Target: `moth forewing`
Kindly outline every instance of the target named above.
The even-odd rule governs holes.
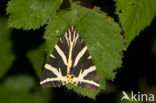
[[[99,87],[99,82],[98,77],[96,72],[96,68],[91,58],[91,56],[86,45],[85,45],[84,41],[74,27],[75,26],[71,26],[61,37],[58,42],[55,46],[54,50],[51,53],[49,58],[44,67],[40,84],[44,87],[58,87],[62,85],[69,84],[67,83],[73,84],[80,87],[93,90],[97,90]]]

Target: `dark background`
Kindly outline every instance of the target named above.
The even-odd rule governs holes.
[[[124,56],[123,60],[123,64],[121,68],[119,68],[114,72],[117,72],[116,77],[113,81],[108,81],[107,85],[105,90],[102,90],[99,94],[96,99],[96,102],[103,103],[118,103],[120,102],[116,102],[121,99],[122,94],[121,94],[123,90],[128,92],[133,91],[136,93],[139,91],[143,93],[154,93],[156,96],[156,75],[155,71],[156,67],[156,18],[155,18],[149,27],[148,27],[140,33],[139,37],[136,37],[132,42],[128,48],[127,51],[123,51]],[[26,31],[13,29],[12,32],[11,40],[13,44],[13,51],[17,58],[7,73],[4,77],[0,79],[0,84],[6,78],[10,75],[18,74],[23,73],[28,74],[33,76],[38,83],[39,81],[34,71],[31,63],[26,56],[27,51],[28,51],[36,47],[45,41],[42,38],[44,31],[44,27],[41,28],[37,30],[36,30],[34,30]],[[80,103],[95,102],[95,100],[90,99],[86,97],[81,96],[72,91],[70,91],[63,87],[59,88],[52,89],[53,97],[51,100],[51,103],[63,102],[74,103]],[[110,16],[114,17],[115,21],[119,22],[118,21],[117,15],[114,14],[115,8],[115,2],[112,1],[114,0],[93,0],[92,2],[89,0],[89,3],[87,3],[83,2],[82,5],[89,7],[95,6],[99,6],[105,12]],[[6,0],[1,0],[0,3],[0,17],[5,17],[7,18],[8,16],[5,11],[6,5],[8,1]],[[0,99],[2,94],[0,90]]]

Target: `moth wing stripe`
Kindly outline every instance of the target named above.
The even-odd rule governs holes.
[[[60,68],[58,69],[60,70],[58,70],[50,65],[49,64],[45,64],[45,69],[49,70],[54,73],[57,77],[58,80],[66,80],[66,76],[62,76],[62,74]]]
[[[87,46],[85,46],[79,53],[76,58],[74,62],[74,66],[73,64],[74,68],[78,63],[81,57],[83,56],[87,49]]]
[[[90,56],[86,59],[91,59],[91,56]]]
[[[77,34],[74,42],[74,47],[76,44],[77,40],[79,37],[78,33],[75,34]]]
[[[73,43],[75,40],[75,35],[76,31],[74,31],[73,34]]]
[[[69,47],[69,40],[67,36],[67,32],[65,32],[65,37],[68,45]]]
[[[61,43],[62,43],[62,39],[60,38]]]
[[[96,67],[94,66],[92,66],[87,69],[85,69],[81,75],[83,77],[85,77],[87,74],[92,72],[96,70]]]
[[[96,67],[95,66],[91,66],[91,67],[87,69],[82,72],[82,70],[81,70],[79,75],[77,79],[76,77],[77,81],[88,83],[96,86],[99,87],[99,84],[91,80],[87,80],[83,78],[87,75],[87,74],[92,72],[96,70]]]
[[[52,54],[50,54],[50,57],[55,58],[57,58]]]
[[[83,40],[83,38],[81,41],[82,44]]]
[[[60,81],[60,79],[58,78],[47,78],[45,79],[40,82],[41,85],[48,82],[56,81]]]
[[[57,69],[48,64],[45,64],[44,68],[45,66],[45,69],[49,70],[55,74],[57,77],[59,73]]]
[[[58,45],[55,45],[55,48],[59,54],[62,58],[65,65],[67,65],[67,60],[65,55],[61,49],[60,49]]]
[[[70,28],[68,32],[69,34],[69,40],[71,43],[71,33]]]
[[[70,69],[72,65],[72,58],[71,60],[72,56],[72,52],[73,46],[73,42],[70,42],[69,54],[67,67],[67,73],[71,72],[70,71]]]
[[[82,82],[86,83],[91,84],[98,87],[101,86],[99,84],[91,80],[87,80],[85,79],[80,82]]]

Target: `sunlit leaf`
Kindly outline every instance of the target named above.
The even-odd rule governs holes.
[[[111,17],[109,17],[104,13],[98,11],[100,10],[91,10],[75,5],[73,5],[71,9],[72,10],[68,10],[60,11],[58,15],[53,20],[49,22],[46,28],[46,30],[44,38],[46,39],[47,43],[47,53],[49,54],[59,38],[55,35],[62,34],[70,27],[68,26],[74,25],[79,33],[84,37],[84,40],[87,45],[97,69],[98,74],[100,81],[100,85],[101,85],[100,89],[104,88],[107,79],[108,80],[113,80],[116,74],[112,71],[114,70],[121,66],[122,60],[121,62],[122,55],[122,51],[124,47],[124,41],[121,35],[120,34],[121,31],[119,25],[116,23],[114,21]],[[66,86],[71,89],[74,89],[76,92],[88,97],[95,98],[98,92],[75,87],[71,85]]]
[[[47,23],[48,20],[55,15],[57,8],[58,10],[62,2],[62,0],[12,0],[8,2],[7,12],[9,15],[9,25],[16,28],[31,29],[35,29],[40,27]]]

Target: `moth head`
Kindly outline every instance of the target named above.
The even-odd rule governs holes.
[[[68,84],[68,81],[64,81],[66,80],[60,82],[62,82],[62,85],[64,85]]]
[[[61,82],[63,86],[64,85],[68,84],[68,80],[67,80],[66,76],[64,76],[61,78]]]
[[[77,85],[77,83],[76,79],[74,75],[70,75],[70,74],[65,77],[67,77],[67,81],[72,84]]]

